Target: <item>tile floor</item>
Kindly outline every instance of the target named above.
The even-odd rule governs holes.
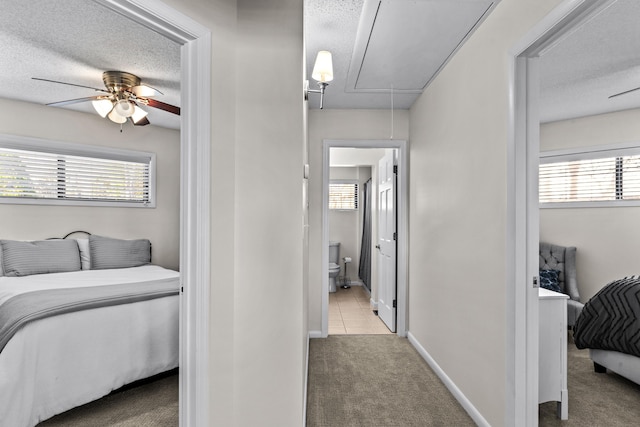
[[[363,286],[352,286],[348,289],[337,288],[337,292],[329,294],[329,300],[328,331],[330,335],[345,334],[392,334],[384,323],[373,312],[370,306],[370,296]]]

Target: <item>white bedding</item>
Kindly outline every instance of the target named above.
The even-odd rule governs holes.
[[[0,427],[30,427],[54,415],[99,398],[128,383],[177,367],[179,354],[179,295],[133,303],[80,311],[31,322],[17,332],[0,354]],[[152,280],[173,277],[179,282],[179,273],[156,266],[147,265],[133,268],[105,270],[96,270],[36,275],[24,277],[0,277],[0,304],[12,296],[20,293],[43,289],[94,286]]]

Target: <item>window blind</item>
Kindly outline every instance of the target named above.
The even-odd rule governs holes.
[[[150,165],[151,159],[130,161],[115,159],[0,147],[0,197],[5,198],[50,199],[127,202],[145,205],[150,202]]]
[[[640,155],[630,155],[626,156],[618,156],[553,162],[541,164],[539,168],[539,197],[540,203],[575,202],[589,202],[625,200],[640,200]]]
[[[358,210],[358,183],[333,182],[329,184],[329,209],[342,210]]]

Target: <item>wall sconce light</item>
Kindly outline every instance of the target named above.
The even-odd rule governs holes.
[[[305,95],[305,100],[308,100],[308,93],[320,93],[320,109],[323,109],[323,98],[326,86],[328,86],[329,82],[333,80],[332,54],[328,51],[319,51],[317,55],[312,73],[312,78],[317,81],[320,90],[314,90],[308,89],[308,80],[306,84]]]

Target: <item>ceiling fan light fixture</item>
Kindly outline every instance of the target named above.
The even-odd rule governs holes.
[[[141,108],[135,105],[134,106],[134,111],[132,115],[131,116],[132,122],[137,123],[148,115],[148,113]]]
[[[92,101],[92,104],[94,108],[99,115],[104,118],[112,111],[113,107],[113,102],[109,99],[98,99]]]
[[[130,88],[130,91],[134,93],[137,97],[155,97],[153,96],[163,95],[162,92],[161,92],[156,89],[146,85],[139,85]]]
[[[134,109],[135,105],[130,101],[126,99],[120,99],[115,103],[114,110],[118,115],[124,117],[125,119],[132,116],[134,113]]]
[[[117,112],[115,107],[108,115],[108,117],[111,121],[116,123],[121,124],[125,123],[127,121],[127,117],[120,116]]]

